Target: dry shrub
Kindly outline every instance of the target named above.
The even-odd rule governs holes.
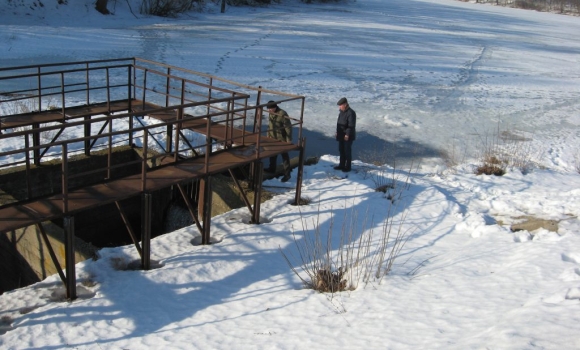
[[[143,0],[141,4],[141,13],[163,17],[174,17],[181,13],[186,12],[194,8],[195,3],[200,2],[195,0]]]
[[[312,281],[313,289],[322,292],[328,292],[332,293],[346,290],[347,286],[347,282],[345,278],[343,269],[341,267],[336,271],[331,271],[327,268],[325,268],[317,271],[315,276]]]
[[[500,130],[499,123],[495,133],[480,136],[481,143],[477,157],[481,164],[475,167],[475,173],[479,175],[483,174],[501,176],[505,174],[508,168],[515,168],[526,174],[536,165],[533,161],[533,151],[530,142],[531,138],[520,136],[521,132],[510,130]]]
[[[334,216],[331,218],[326,236],[321,233],[320,214],[313,221],[313,226],[311,230],[305,218],[301,215],[301,219],[303,235],[300,240],[293,232],[295,245],[298,252],[298,257],[286,255],[281,249],[282,254],[292,270],[300,279],[306,287],[325,293],[333,293],[356,289],[361,281],[365,285],[371,282],[379,283],[390,272],[408,237],[403,228],[405,212],[399,222],[394,220],[393,209],[396,207],[389,202],[386,219],[379,233],[373,228],[367,230],[368,213],[361,228],[357,226],[357,212],[354,207],[350,213],[346,213],[337,243],[333,237],[334,229]],[[337,249],[333,249],[333,243],[337,244]]]

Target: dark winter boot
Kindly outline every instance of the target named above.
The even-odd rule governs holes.
[[[350,172],[351,170],[351,161],[346,161],[344,167],[342,169],[343,172]]]
[[[343,170],[345,166],[344,167],[345,162],[343,157],[340,157],[339,164],[333,168],[336,170]]]

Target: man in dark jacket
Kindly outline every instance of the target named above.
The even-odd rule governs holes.
[[[356,113],[349,105],[347,99],[344,97],[339,100],[337,104],[339,107],[339,113],[337,121],[336,139],[339,143],[339,151],[340,157],[339,164],[333,168],[344,172],[348,172],[351,171],[352,152],[352,144],[356,137]]]
[[[268,137],[282,141],[292,143],[292,126],[287,112],[277,106],[276,102],[270,100],[267,104],[267,108],[269,113]],[[284,175],[281,181],[286,182],[290,179],[291,175],[290,176],[291,171],[290,160],[288,153],[283,153],[281,154],[283,161]],[[270,157],[269,162],[269,167],[265,170],[274,174],[276,170],[277,155]]]

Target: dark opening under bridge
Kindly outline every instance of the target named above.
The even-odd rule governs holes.
[[[302,132],[305,97],[244,85],[209,75],[139,58],[115,59],[0,68],[0,145],[15,144],[22,145],[14,149],[3,148],[0,153],[0,170],[19,167],[26,172],[26,189],[17,189],[24,194],[0,202],[0,234],[33,225],[41,234],[65,286],[68,299],[76,299],[76,286],[74,248],[74,214],[114,202],[141,257],[141,268],[151,268],[150,256],[152,192],[173,186],[179,190],[200,233],[202,244],[210,244],[212,175],[229,172],[240,190],[254,223],[259,224],[263,171],[262,160],[285,152],[299,151],[295,202],[299,204],[303,170],[305,141]],[[298,136],[296,142],[283,142],[268,137],[262,123],[263,110],[268,100],[274,100],[289,112],[294,134]],[[59,161],[61,168],[60,182],[49,192],[40,189],[29,176],[31,169],[41,166],[45,160]],[[60,266],[41,223],[62,218],[65,235],[65,272]],[[141,230],[140,235],[130,226],[119,201],[141,195]],[[106,166],[73,171],[69,165],[76,156],[90,157],[95,151],[106,152],[108,160]],[[141,155],[138,160],[119,164],[112,162],[114,150],[122,145],[134,147]],[[248,178],[255,193],[253,203],[246,196],[233,171],[243,167],[248,170]],[[194,179],[197,184],[196,198],[188,198],[183,186]],[[140,171],[125,171],[132,167]]]

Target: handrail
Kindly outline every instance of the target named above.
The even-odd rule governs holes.
[[[261,159],[261,143],[266,131],[262,131],[262,121],[267,104],[260,101],[264,96],[271,96],[279,103],[299,103],[299,112],[290,116],[292,127],[298,129],[298,144],[301,139],[305,97],[246,85],[198,72],[138,58],[115,59],[0,68],[0,72],[28,70],[33,69],[35,73],[25,72],[15,75],[0,74],[0,86],[9,79],[27,81],[31,78],[37,78],[36,86],[26,89],[17,86],[11,91],[0,91],[0,96],[8,97],[0,100],[0,105],[30,99],[37,103],[38,111],[0,116],[0,142],[15,138],[23,138],[24,147],[17,150],[4,150],[0,152],[0,169],[24,163],[27,172],[45,156],[60,158],[63,167],[61,181],[63,200],[63,209],[67,210],[67,193],[71,180],[104,172],[106,179],[111,179],[112,170],[141,163],[142,189],[147,190],[148,161],[154,166],[155,158],[167,156],[166,162],[177,163],[188,157],[185,152],[190,152],[198,156],[195,150],[204,150],[204,166],[207,173],[211,154],[221,145],[227,148],[254,145],[256,160]],[[72,174],[68,165],[70,156],[82,152],[72,147],[76,143],[85,144],[85,154],[94,148],[101,147],[108,150],[106,166]],[[62,117],[59,124],[53,125],[31,121],[26,128],[4,132],[3,121],[8,121],[10,117],[40,115],[52,111],[45,99],[58,95],[60,99],[54,106]],[[123,140],[132,146],[135,135],[143,140],[143,159],[113,165],[111,161],[112,149],[119,144],[118,138],[124,135]],[[192,144],[183,141],[182,131],[186,123],[204,121],[205,141]],[[162,152],[156,154],[148,143],[155,138],[157,128],[163,128],[172,133],[173,146],[165,149],[161,146]],[[165,115],[158,123],[151,125],[135,126],[133,117]],[[106,106],[106,113],[94,115],[91,111],[74,114],[82,107],[97,105]],[[66,139],[58,139],[64,130],[84,130],[84,134]],[[226,132],[221,140],[211,140],[216,127],[225,127]],[[111,102],[127,101],[126,110],[112,111]],[[57,132],[53,141],[42,143],[40,134]],[[127,122],[128,126],[121,130],[113,131],[113,122]],[[27,175],[27,199],[32,198],[31,185]],[[76,99],[76,105],[71,104],[70,98],[84,92],[85,96]],[[103,124],[97,134],[93,134],[91,126]],[[53,77],[60,82],[44,81],[42,77]],[[248,102],[254,93],[258,95],[254,104]],[[242,125],[238,133],[234,130],[236,122]],[[51,150],[56,147],[61,147],[61,154]],[[2,158],[12,158],[9,162],[2,163]],[[107,139],[104,143],[98,144],[99,139]],[[254,130],[245,130],[253,124]],[[196,111],[201,106],[205,112]],[[83,78],[79,73],[85,73]]]

